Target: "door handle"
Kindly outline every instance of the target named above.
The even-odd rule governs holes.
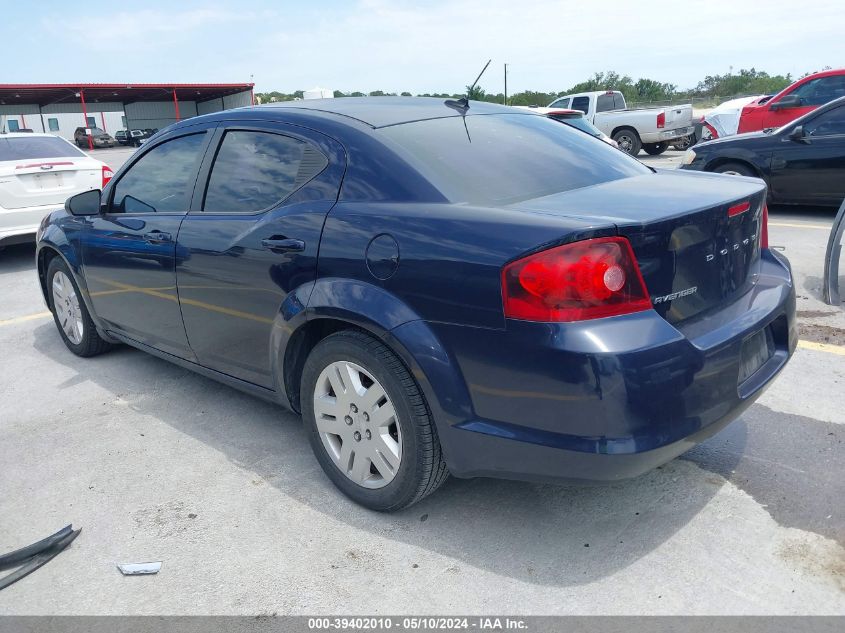
[[[144,240],[149,243],[154,244],[158,244],[171,242],[173,237],[168,233],[157,230],[150,231],[152,232],[144,234]]]
[[[277,238],[275,237],[262,240],[261,243],[262,247],[276,253],[301,252],[305,250],[305,242],[299,239],[283,238]]]

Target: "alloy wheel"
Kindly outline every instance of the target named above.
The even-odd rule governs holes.
[[[335,361],[325,367],[318,377],[313,398],[317,431],[327,453],[339,470],[355,483],[369,489],[382,488],[391,482],[398,471],[402,457],[402,439],[395,408],[384,388],[369,371],[357,364],[346,361]]]
[[[65,273],[60,270],[53,275],[52,290],[52,303],[60,326],[70,342],[75,345],[79,345],[82,340],[84,327],[78,297],[72,283]]]

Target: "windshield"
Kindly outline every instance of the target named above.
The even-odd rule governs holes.
[[[65,157],[84,157],[85,155],[69,143],[57,137],[41,136],[0,138],[0,161]]]
[[[544,116],[525,114],[458,116],[414,122],[383,128],[379,131],[400,154],[451,201],[479,205],[504,205],[624,178],[651,173],[650,169],[628,155]]]

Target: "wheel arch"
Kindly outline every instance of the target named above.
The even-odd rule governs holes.
[[[612,130],[610,134],[611,138],[616,134],[624,130],[629,130],[633,132],[642,143],[642,141],[638,131],[633,127],[629,125],[619,125]]]
[[[321,340],[335,332],[348,329],[361,331],[378,339],[397,355],[417,382],[425,397],[437,427],[447,462],[453,426],[472,417],[472,407],[468,389],[461,371],[431,326],[398,298],[381,287],[359,281],[334,278],[315,282],[306,310],[289,323],[284,340],[278,341],[277,367],[274,371],[277,383],[282,388],[284,404],[295,411],[301,412],[299,393],[303,368],[309,353]]]
[[[729,156],[719,156],[707,163],[704,168],[704,171],[712,172],[719,167],[729,163],[736,163],[747,167],[760,179],[767,180],[766,176],[760,168],[753,162],[743,157]]]

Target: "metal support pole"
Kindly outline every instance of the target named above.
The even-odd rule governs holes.
[[[25,117],[23,113],[21,115],[22,129],[26,129],[27,127]]]
[[[823,300],[829,305],[841,306],[841,299],[839,291],[839,273],[843,234],[845,234],[845,200],[843,200],[835,219],[832,227],[826,251],[823,282]]]
[[[39,116],[42,128],[42,133],[46,133],[46,127],[44,123],[43,114],[42,109],[40,104],[38,104]]]
[[[507,77],[507,68],[508,64],[506,62],[504,65],[504,105],[508,105]]]
[[[175,113],[176,121],[180,121],[180,114],[176,92],[175,88],[173,88],[172,91],[173,100],[175,109]]]
[[[88,117],[86,104],[84,96],[84,89],[80,88],[80,94],[83,113],[85,123],[84,126],[87,130],[89,128],[87,119]],[[88,140],[89,150],[93,150],[93,142],[91,134],[86,134]]]
[[[101,118],[102,128],[105,133],[107,131],[104,116],[104,114],[101,110]]]

